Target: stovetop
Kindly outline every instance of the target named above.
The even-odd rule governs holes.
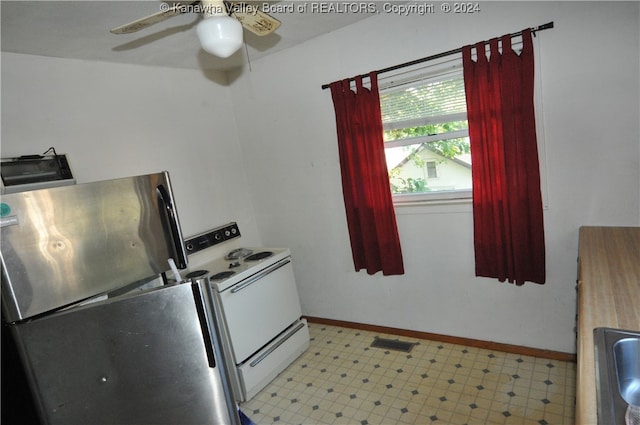
[[[221,292],[233,286],[243,280],[280,261],[285,259],[290,256],[290,250],[286,248],[277,248],[252,247],[248,248],[241,248],[230,251],[226,255],[206,258],[206,250],[200,254],[201,261],[196,264],[189,264],[188,268],[182,271],[181,274],[184,279],[190,279],[201,274],[202,269],[207,271],[213,287],[219,292]],[[243,254],[248,253],[248,254],[237,258],[228,254],[239,253],[241,249]]]
[[[225,290],[265,268],[290,256],[289,248],[276,248],[254,247],[229,249],[221,254],[221,246],[213,247],[240,237],[239,227],[236,222],[232,222],[189,238],[184,241],[189,258],[188,267],[180,272],[183,279],[191,279],[202,275],[203,270],[208,273],[213,287],[220,292]]]

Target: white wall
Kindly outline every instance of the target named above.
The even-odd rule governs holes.
[[[8,157],[26,154],[40,154],[53,145],[59,153],[67,153],[72,168],[79,183],[166,170],[170,172],[184,234],[189,236],[232,221],[238,221],[246,245],[260,243],[241,159],[229,89],[209,81],[200,71],[135,66],[2,53],[2,157]]]
[[[576,299],[575,289],[578,230],[581,225],[640,225],[639,165],[640,151],[639,112],[639,4],[634,2],[498,2],[481,4],[481,12],[473,15],[436,14],[424,16],[398,16],[385,13],[252,63],[252,72],[239,76],[231,86],[235,115],[250,120],[237,128],[247,171],[259,228],[264,244],[291,246],[304,311],[306,315],[425,331],[575,353],[574,324]],[[539,34],[538,60],[541,66],[545,176],[547,183],[545,221],[547,253],[547,283],[541,286],[529,283],[520,287],[474,276],[471,209],[469,205],[397,207],[398,222],[407,274],[399,277],[370,276],[353,271],[342,200],[333,108],[329,91],[320,89],[321,84],[452,49],[554,20],[556,28]]]

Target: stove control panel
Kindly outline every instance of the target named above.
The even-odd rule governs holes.
[[[198,252],[202,250],[218,244],[241,236],[238,226],[236,222],[232,222],[225,225],[188,238],[184,241],[186,250],[188,255]]]

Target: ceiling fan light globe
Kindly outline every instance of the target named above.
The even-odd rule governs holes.
[[[203,20],[196,26],[196,31],[202,47],[207,52],[213,55],[223,58],[227,58],[237,51],[242,46],[243,40],[243,29],[241,24],[237,19],[227,16],[213,16]]]

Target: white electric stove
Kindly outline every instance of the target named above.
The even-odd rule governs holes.
[[[258,247],[236,248],[220,255],[221,244],[241,236],[236,223],[232,223],[185,240],[185,244],[191,263],[181,274],[184,279],[191,279],[207,274],[214,290],[218,318],[223,325],[223,343],[226,356],[233,364],[228,365],[232,376],[232,383],[237,401],[248,401],[309,347],[309,334],[306,320],[301,318],[301,310],[289,248],[264,248]],[[198,260],[191,262],[192,257]]]

